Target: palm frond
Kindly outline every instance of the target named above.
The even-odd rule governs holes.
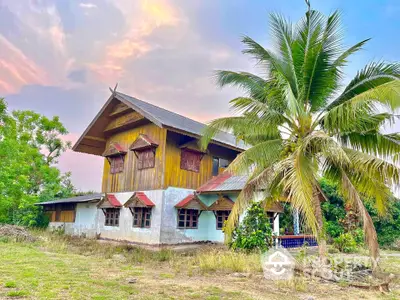
[[[374,270],[379,256],[379,249],[376,231],[372,219],[369,214],[364,205],[358,192],[345,172],[341,169],[341,180],[340,189],[346,200],[348,200],[353,206],[361,217],[363,221],[363,227],[365,236],[366,244],[369,246],[370,256],[374,259],[372,260]]]
[[[375,95],[366,92],[375,90],[381,86],[400,79],[400,64],[396,63],[390,64],[386,64],[382,62],[378,63],[373,62],[373,63],[368,64],[365,68],[358,72],[354,79],[350,82],[340,96],[338,97],[327,106],[326,110],[330,111],[334,108],[348,101],[350,101],[359,95],[365,94],[369,96],[362,99],[367,100],[373,100]],[[384,98],[378,97],[380,102],[384,102]],[[397,95],[398,98],[398,92]]]
[[[259,143],[239,154],[229,166],[226,171],[236,174],[247,174],[251,173],[252,169],[256,167],[258,168],[265,169],[270,167],[277,162],[280,157],[280,153],[283,147],[281,139],[277,139],[273,140],[270,140]]]

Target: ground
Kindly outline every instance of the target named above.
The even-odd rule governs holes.
[[[169,251],[152,252],[127,245],[117,245],[88,240],[71,238],[60,235],[44,233],[36,233],[40,240],[34,243],[18,242],[7,239],[0,239],[0,299],[18,298],[35,299],[242,299],[328,299],[400,299],[399,282],[396,278],[390,293],[363,290],[346,286],[298,277],[288,282],[272,282],[264,279],[261,271],[258,254],[249,255],[231,252],[220,247],[216,248],[211,246],[196,252],[185,252],[177,253]],[[387,271],[400,273],[400,253],[385,252],[382,267]]]

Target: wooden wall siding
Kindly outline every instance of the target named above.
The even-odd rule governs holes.
[[[168,186],[185,188],[196,189],[207,181],[212,177],[212,156],[208,155],[204,155],[201,161],[200,166],[199,172],[188,171],[181,169],[180,165],[181,155],[181,150],[177,142],[172,139],[167,139],[166,152],[165,169],[164,180],[164,186],[168,188]]]
[[[59,212],[60,216],[59,220],[56,220],[56,211],[50,211],[45,213],[48,215],[50,223],[51,222],[58,222],[73,223],[75,220],[75,211],[61,211]]]
[[[144,117],[137,112],[133,111],[115,118],[107,125],[104,131],[107,134],[114,132],[120,129],[120,128],[135,124],[139,121],[144,120]]]
[[[140,134],[145,134],[160,145],[156,148],[155,163],[154,168],[138,170],[137,165],[137,158],[134,151],[129,151],[125,156],[124,167],[123,172],[115,174],[110,174],[110,165],[106,158],[104,161],[104,166],[102,190],[104,192],[116,192],[145,190],[162,189],[163,187],[163,173],[164,167],[163,158],[165,150],[166,138],[166,129],[160,128],[153,124],[146,124],[139,127],[127,130],[110,136],[107,141],[107,146],[112,142],[117,142],[124,148],[128,149],[132,142],[136,140]]]

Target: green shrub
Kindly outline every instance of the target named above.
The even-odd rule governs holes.
[[[347,253],[354,252],[357,250],[357,245],[356,241],[351,233],[345,233],[343,234],[342,234],[338,237],[334,239],[334,246],[341,252],[343,252]]]
[[[267,251],[272,244],[272,231],[270,225],[269,218],[259,202],[255,202],[249,208],[246,215],[243,220],[240,224],[235,230],[233,234],[233,241],[230,246],[234,249],[242,249],[248,252],[254,250]]]

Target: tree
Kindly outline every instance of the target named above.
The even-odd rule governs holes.
[[[62,140],[60,137],[68,133],[57,116],[51,119],[31,111],[17,111],[8,112],[6,102],[0,98],[0,223],[18,224],[31,226],[38,225],[43,222],[39,207],[33,205],[38,202],[53,199],[59,196],[68,196],[75,191],[70,181],[70,174],[61,174],[55,166],[60,155],[69,147],[70,143]]]
[[[219,130],[230,131],[240,140],[248,144],[249,148],[238,156],[229,167],[228,171],[239,174],[250,174],[250,178],[240,194],[228,220],[226,235],[229,241],[239,216],[251,203],[255,191],[264,191],[264,200],[267,205],[274,201],[285,200],[302,213],[310,229],[317,237],[319,244],[319,255],[323,260],[326,256],[326,239],[320,201],[325,197],[319,182],[321,175],[338,184],[339,192],[360,217],[373,262],[377,261],[379,254],[376,232],[372,220],[365,207],[362,198],[375,199],[374,205],[380,214],[384,214],[391,196],[391,188],[399,182],[399,169],[400,137],[398,133],[386,134],[381,131],[383,125],[392,123],[397,117],[394,112],[400,107],[400,63],[371,62],[359,71],[346,86],[342,86],[345,68],[351,55],[360,50],[369,39],[364,40],[347,49],[342,46],[343,36],[339,11],[327,16],[309,7],[304,17],[295,25],[277,13],[270,16],[270,27],[274,42],[272,49],[267,49],[246,35],[242,40],[245,47],[243,53],[251,56],[262,70],[261,76],[245,72],[218,71],[216,77],[219,86],[237,86],[243,91],[244,95],[230,101],[231,107],[237,112],[236,116],[217,119],[211,122],[204,132],[201,145],[205,147]]]

